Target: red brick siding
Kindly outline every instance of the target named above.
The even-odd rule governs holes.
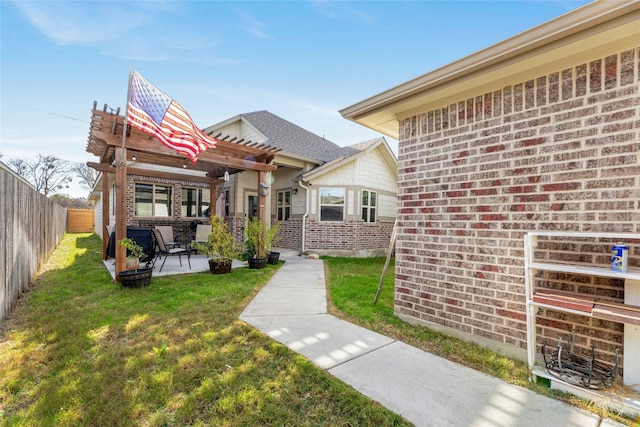
[[[391,233],[393,228],[393,223],[380,221],[372,224],[366,224],[361,221],[347,221],[343,223],[338,223],[322,222],[311,219],[307,219],[306,238],[305,249],[308,251],[318,250],[329,251],[333,250],[340,251],[356,251],[374,249],[382,249],[387,250]]]
[[[398,233],[396,251],[396,313],[453,328],[521,348],[526,348],[523,236],[529,230],[640,232],[640,177],[639,149],[640,109],[638,48],[591,61],[465,99],[450,99],[441,107],[419,113],[401,121],[399,130]],[[538,323],[539,341],[554,345],[561,335],[565,340],[574,326],[577,334],[576,344],[587,349],[593,342],[600,351],[609,354],[622,342],[622,325],[548,310]],[[552,286],[602,294],[619,301],[623,297],[621,283],[556,275],[548,278]],[[579,261],[606,262],[606,255],[594,253]]]
[[[279,233],[280,240],[277,246],[288,249],[300,251],[302,246],[302,220],[299,218],[292,218],[286,221],[282,221]],[[271,222],[276,222],[273,218]]]

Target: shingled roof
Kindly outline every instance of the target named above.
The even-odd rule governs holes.
[[[334,143],[302,128],[267,111],[257,111],[239,115],[246,121],[267,137],[270,141],[263,144],[267,146],[271,144],[281,150],[282,153],[290,154],[315,160],[320,164],[332,161],[342,157],[346,157],[358,152],[360,150],[350,147],[341,147]]]

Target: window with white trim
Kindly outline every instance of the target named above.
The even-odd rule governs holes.
[[[182,194],[181,217],[189,217],[202,218],[210,216],[210,189],[194,188],[182,187]]]
[[[377,197],[377,193],[372,191],[364,190],[362,192],[362,219],[364,222],[368,222],[372,223],[376,221],[376,213]]]
[[[154,217],[172,217],[172,186],[144,183],[135,183],[135,216]]]
[[[281,221],[290,219],[291,211],[291,193],[290,189],[285,191],[277,191],[277,220]]]
[[[320,188],[320,221],[327,221],[340,222],[344,221],[345,193],[345,188]]]

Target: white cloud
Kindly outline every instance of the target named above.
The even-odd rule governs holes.
[[[129,60],[156,62],[166,62],[177,61],[220,65],[239,63],[237,59],[218,57],[214,49],[222,45],[219,35],[210,29],[164,25],[165,14],[176,13],[178,3],[170,2],[54,1],[41,1],[37,2],[13,2],[29,23],[54,43],[58,45],[93,46],[99,49],[102,55]]]
[[[263,22],[255,18],[245,10],[241,9],[236,9],[236,12],[239,16],[243,22],[239,23],[236,27],[251,34],[256,37],[262,39],[267,39],[269,38],[265,30],[266,24]]]
[[[31,2],[25,1],[18,1],[13,3],[33,26],[57,45],[93,45],[103,42],[116,39],[121,35],[143,24],[146,20],[142,14],[131,13],[130,8],[119,2],[82,2],[48,1]]]

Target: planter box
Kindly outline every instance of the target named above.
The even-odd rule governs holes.
[[[270,252],[268,258],[268,263],[274,265],[275,265],[278,263],[280,254],[279,252]]]
[[[232,266],[232,262],[222,262],[211,259],[209,259],[209,263],[210,271],[213,274],[227,274],[231,272]]]
[[[252,257],[248,258],[248,264],[249,268],[256,269],[262,269],[266,267],[267,265],[268,260],[268,256],[264,256],[266,257]]]
[[[138,288],[149,285],[152,275],[152,268],[142,268],[144,269],[132,270],[128,270],[118,273],[118,277],[120,282],[124,287],[133,288]]]

